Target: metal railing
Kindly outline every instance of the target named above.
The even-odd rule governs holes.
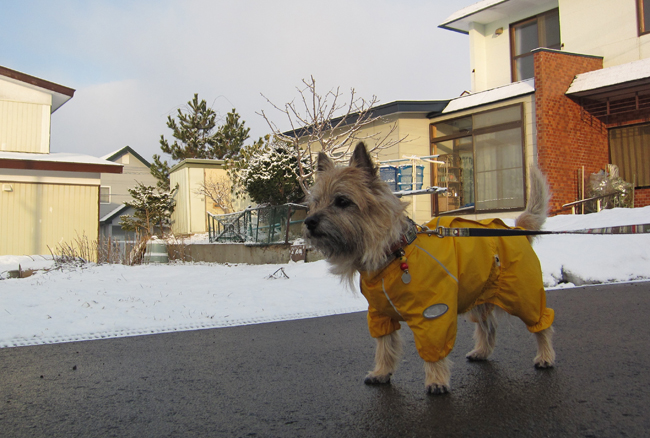
[[[209,242],[214,243],[240,243],[264,245],[283,243],[288,243],[302,236],[301,226],[306,216],[307,206],[299,204],[285,204],[283,205],[249,208],[243,211],[229,214],[217,215],[208,212],[208,226]]]

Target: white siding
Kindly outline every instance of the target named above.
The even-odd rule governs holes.
[[[562,41],[566,51],[603,57],[604,68],[650,57],[650,35],[638,36],[636,2],[632,0],[625,1],[607,0],[560,0],[560,21]]]
[[[49,153],[50,127],[50,118],[52,99],[50,94],[31,89],[0,78],[0,151],[39,153]]]

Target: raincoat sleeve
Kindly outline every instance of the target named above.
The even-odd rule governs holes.
[[[367,317],[370,334],[373,338],[377,338],[388,335],[401,328],[399,321],[397,321],[386,315],[379,312],[371,306],[369,305]]]

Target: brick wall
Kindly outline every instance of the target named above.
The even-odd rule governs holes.
[[[606,128],[601,121],[583,112],[579,104],[565,95],[575,75],[602,68],[602,58],[571,54],[558,51],[541,49],[534,54],[535,72],[535,99],[537,138],[538,165],[547,178],[553,195],[551,203],[551,213],[570,213],[570,210],[558,211],[562,205],[578,199],[580,181],[577,175],[581,166],[585,166],[585,176],[605,168],[609,162],[608,139]]]
[[[650,204],[650,188],[643,188],[641,189],[636,189],[635,192],[635,200],[634,204],[635,208],[638,207],[642,207],[649,206]]]

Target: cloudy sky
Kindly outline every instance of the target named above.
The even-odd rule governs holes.
[[[256,113],[264,109],[282,130],[288,127],[281,114],[275,113],[261,94],[280,105],[295,99],[302,79],[313,75],[323,93],[338,85],[347,92],[353,86],[361,97],[377,96],[382,104],[397,100],[431,100],[455,97],[470,86],[468,36],[436,27],[456,10],[472,4],[477,0],[331,0],[327,1],[293,0],[42,0],[0,0],[0,65],[76,89],[75,96],[52,115],[51,152],[73,152],[101,156],[129,144],[147,159],[159,152],[159,135],[172,136],[165,124],[168,115],[172,115],[197,93],[222,116],[235,107],[251,130],[251,141],[269,132],[265,121]]]

